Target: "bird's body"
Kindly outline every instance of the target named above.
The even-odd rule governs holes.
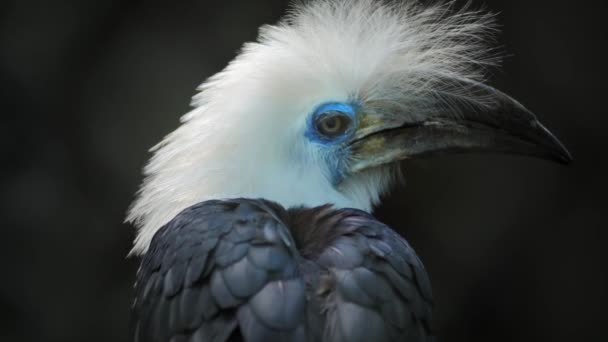
[[[136,323],[136,341],[430,341],[431,294],[430,284],[423,266],[411,247],[397,234],[365,212],[353,209],[335,209],[330,206],[285,209],[278,204],[262,200],[236,199],[221,201],[207,201],[186,209],[157,233],[143,262],[137,279]]]
[[[430,337],[431,293],[428,278],[419,259],[404,239],[369,214],[385,192],[400,179],[400,160],[452,152],[495,152],[530,155],[567,163],[571,157],[558,140],[522,105],[505,94],[483,83],[484,68],[494,62],[486,44],[488,33],[493,31],[492,17],[478,12],[456,11],[443,5],[420,6],[417,1],[390,2],[366,0],[313,0],[296,6],[281,23],[261,27],[258,42],[245,44],[242,52],[222,71],[203,84],[193,102],[196,108],[182,118],[182,125],[157,145],[144,173],[146,177],[127,219],[139,228],[132,253],[143,256],[138,278],[134,313],[137,342],[217,341],[427,341]]]

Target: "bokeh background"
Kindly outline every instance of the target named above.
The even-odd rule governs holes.
[[[129,341],[129,312],[138,260],[126,257],[134,235],[131,227],[121,222],[141,179],[140,170],[149,156],[146,150],[178,125],[178,118],[189,109],[189,99],[200,82],[223,68],[244,42],[255,39],[258,25],[275,22],[289,5],[284,0],[85,1],[3,0],[0,4],[0,134],[2,183],[0,189],[0,341]],[[443,341],[596,341],[607,338],[608,297],[607,166],[606,55],[607,33],[602,1],[573,2],[565,0],[485,0],[486,7],[496,13],[503,30],[499,40],[507,54],[503,69],[492,74],[492,83],[527,105],[570,149],[576,161],[567,167],[522,157],[498,156],[456,156],[410,162],[404,166],[408,185],[393,192],[375,213],[409,239],[429,269],[436,299],[435,328]]]

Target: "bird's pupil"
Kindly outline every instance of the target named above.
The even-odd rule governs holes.
[[[337,117],[333,117],[328,119],[323,122],[324,128],[328,131],[336,131],[339,127],[340,123],[338,118]]]

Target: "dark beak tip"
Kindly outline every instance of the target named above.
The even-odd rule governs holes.
[[[543,136],[546,143],[541,145],[545,145],[550,158],[552,160],[563,165],[568,165],[574,161],[572,155],[560,140],[554,135],[543,125],[537,121],[536,123],[537,127],[541,130]]]
[[[572,163],[573,162],[573,158],[571,154],[567,149],[564,148],[555,156],[554,160],[560,164],[564,165],[568,165]]]
[[[568,164],[572,163],[573,161],[574,160],[572,155],[566,147],[562,144],[561,145],[561,153],[563,164],[567,165]]]

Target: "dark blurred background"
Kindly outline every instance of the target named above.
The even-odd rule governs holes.
[[[178,118],[189,109],[189,100],[198,84],[227,65],[243,42],[255,39],[258,25],[276,22],[288,4],[281,0],[180,1],[85,1],[3,0],[0,4],[0,145],[3,149],[2,158],[0,261],[0,341],[129,341],[129,312],[137,260],[126,257],[134,235],[131,227],[121,222],[141,179],[140,170],[149,156],[146,150],[178,125]],[[580,3],[564,0],[486,0],[485,5],[497,14],[503,31],[499,39],[508,55],[503,68],[492,76],[493,84],[526,104],[570,149],[576,161],[567,167],[522,157],[496,156],[457,156],[411,162],[405,165],[408,184],[388,197],[376,214],[407,237],[425,262],[432,279],[436,299],[435,326],[443,341],[558,341],[607,340],[608,236],[606,229],[608,168],[605,163],[608,116],[605,109],[606,47],[605,13],[601,1]]]

